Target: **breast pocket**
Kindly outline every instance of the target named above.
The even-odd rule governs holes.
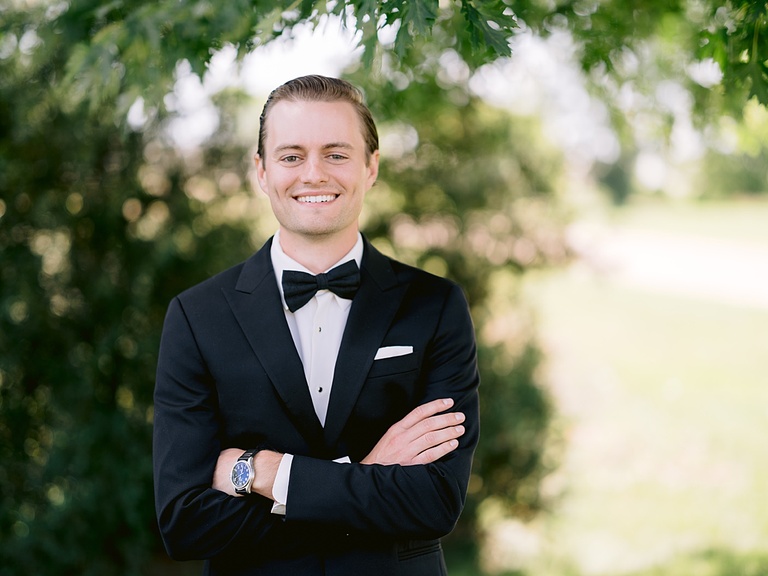
[[[411,353],[405,355],[379,359],[374,361],[368,375],[368,379],[372,379],[382,377],[418,371],[419,365],[418,355],[415,353]]]
[[[416,406],[416,403],[422,392],[422,386],[420,382],[421,371],[418,354],[413,353],[406,355],[379,359],[374,361],[366,377],[365,382],[355,404],[355,415],[377,424],[384,430]]]

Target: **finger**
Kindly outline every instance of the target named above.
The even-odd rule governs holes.
[[[458,438],[464,434],[465,430],[464,426],[459,425],[441,429],[436,431],[430,432],[418,438],[412,442],[410,447],[416,455],[417,454]]]
[[[460,412],[452,412],[454,413],[440,414],[421,421],[408,430],[409,435],[413,438],[419,437],[433,431],[457,425],[463,423],[465,419],[465,415]]]
[[[450,430],[451,428],[460,424],[465,420],[464,413],[456,413],[440,414],[421,421],[411,427],[397,430],[395,438],[405,446],[408,446],[409,451],[414,450],[411,446],[415,444],[418,452],[431,446],[438,443],[430,444],[425,443],[425,438],[434,433],[441,430]],[[441,441],[454,436],[449,432],[442,435]]]
[[[405,416],[399,423],[402,427],[409,428],[428,418],[446,410],[452,407],[454,403],[451,398],[444,398],[435,400],[418,406]]]
[[[456,449],[459,445],[458,440],[455,439],[445,442],[420,453],[412,460],[412,464],[416,465],[421,464],[429,464],[438,460]]]

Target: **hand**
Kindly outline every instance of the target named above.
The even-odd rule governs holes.
[[[261,450],[255,456],[253,461],[255,476],[251,489],[252,493],[257,493],[273,500],[272,490],[277,472],[283,455],[279,453],[267,450]],[[222,451],[219,456],[216,465],[212,485],[214,489],[221,491],[232,496],[238,496],[231,481],[231,471],[238,458],[242,455],[245,449],[230,448]]]
[[[236,492],[231,480],[231,475],[232,469],[238,458],[243,454],[244,450],[234,448],[230,448],[221,452],[217,461],[213,478],[212,487],[217,490],[224,492],[232,496],[239,496]]]
[[[466,431],[461,424],[466,417],[461,412],[441,413],[453,406],[453,399],[439,399],[417,407],[401,420],[390,427],[368,455],[360,462],[364,464],[398,464],[403,466],[432,463],[458,447],[458,439]]]

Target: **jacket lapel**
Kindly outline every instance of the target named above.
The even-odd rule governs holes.
[[[337,359],[324,434],[326,445],[330,447],[335,445],[354,406],[373,362],[375,355],[383,340],[405,292],[407,285],[400,285],[388,259],[369,244],[366,239],[361,269],[361,284],[352,304]]]
[[[222,289],[237,320],[258,359],[285,405],[294,424],[311,447],[318,448],[322,445],[323,430],[314,410],[301,362],[286,321],[270,257],[271,239],[259,251],[246,261],[234,289],[226,288]]]

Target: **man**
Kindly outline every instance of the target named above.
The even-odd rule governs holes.
[[[466,300],[455,284],[384,257],[361,236],[357,225],[365,194],[377,179],[379,158],[377,130],[359,91],[343,80],[310,75],[290,81],[274,91],[263,108],[256,161],[258,180],[280,224],[276,235],[250,259],[178,295],[169,306],[160,349],[155,396],[154,447],[155,492],[159,526],[169,555],[178,559],[206,558],[206,575],[444,575],[446,571],[439,538],[452,530],[462,509],[479,430],[475,342]]]

